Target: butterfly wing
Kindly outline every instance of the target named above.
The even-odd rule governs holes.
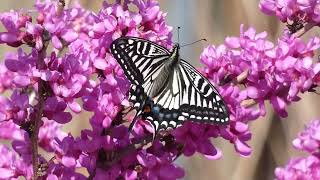
[[[153,98],[154,102],[162,107],[164,112],[162,120],[158,126],[161,129],[166,129],[169,127],[174,128],[182,124],[186,120],[190,120],[204,123],[227,124],[229,120],[229,116],[227,108],[220,95],[208,79],[203,76],[202,74],[186,61],[180,59],[180,64],[174,69],[164,90],[157,96]]]
[[[147,81],[151,81],[160,71],[164,63],[168,58],[170,56],[170,52],[165,48],[153,42],[144,39],[133,37],[121,37],[114,41],[111,45],[111,52],[124,71],[125,75],[133,84],[138,85],[142,85]]]
[[[153,42],[144,39],[133,37],[122,37],[112,42],[110,49],[113,55],[124,71],[126,77],[130,80],[131,84],[129,95],[129,101],[133,103],[134,107],[138,110],[135,119],[131,124],[129,128],[130,129],[132,128],[137,118],[142,112],[143,105],[148,97],[151,92],[152,94],[152,89],[157,89],[157,83],[154,83],[155,79],[157,78],[164,66],[166,62],[170,56],[170,52],[165,48]],[[147,117],[148,122],[149,121],[155,126],[153,122],[152,117]],[[156,119],[154,123],[157,123]]]

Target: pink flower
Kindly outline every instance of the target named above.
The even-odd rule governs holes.
[[[24,161],[20,158],[19,159],[18,154],[11,150],[6,146],[2,145],[0,145],[0,155],[1,153],[0,160],[0,179],[6,179],[17,178],[20,176],[22,176],[26,178],[27,179],[31,179],[32,177],[33,172],[32,171],[32,165]]]
[[[31,16],[20,11],[15,11],[11,10],[10,12],[6,12],[1,14],[0,16],[0,20],[4,26],[8,31],[9,32],[4,32],[0,33],[0,43],[7,43],[7,45],[11,46],[16,47],[20,46],[25,40],[26,33],[22,31],[21,32],[21,28],[25,27],[27,22],[31,22]]]
[[[0,92],[2,93],[6,90],[12,88],[13,81],[12,83],[12,81],[15,73],[14,73],[10,71],[8,71],[8,69],[4,66],[6,65],[1,64],[0,67]]]
[[[276,168],[275,173],[276,179],[281,180],[293,179],[293,180],[297,179],[308,180],[315,180],[320,178],[320,174],[319,171],[320,167],[319,150],[320,146],[319,142],[320,138],[319,134],[320,122],[319,120],[313,120],[304,129],[293,142],[294,147],[300,150],[305,151],[310,154],[306,157],[292,158],[284,168],[280,167]]]
[[[170,163],[165,156],[160,158],[148,153],[144,151],[141,151],[137,156],[138,162],[143,166],[142,169],[141,176],[142,178],[151,179],[162,179],[166,180],[182,178],[184,175],[184,171],[180,168],[175,166]]]
[[[289,163],[283,168],[276,168],[275,173],[276,179],[279,180],[316,180],[320,178],[319,167],[320,169],[320,161],[318,157],[313,156],[309,156],[305,158],[295,158],[289,161]]]
[[[189,156],[193,155],[196,151],[204,155],[210,159],[216,159],[220,158],[222,154],[212,145],[209,139],[211,137],[217,137],[219,132],[219,131],[218,127],[213,127],[209,125],[200,124],[196,123],[186,122],[183,126],[177,129],[172,133],[175,137],[177,142],[180,143],[184,144],[184,146],[183,151],[184,155]]]
[[[62,131],[62,125],[59,124],[54,121],[52,121],[46,120],[42,126],[41,126],[39,134],[39,146],[46,150],[46,151],[50,152],[54,151],[55,144],[56,139],[62,140],[63,138],[67,136],[67,134],[66,133]]]
[[[320,14],[319,7],[320,7],[319,3],[315,0],[285,0],[281,1],[271,0],[261,0],[259,6],[262,12],[263,12],[269,15],[274,15],[278,17],[282,22],[288,22],[289,20],[298,22],[302,24],[305,23],[310,23],[319,24],[320,20]]]
[[[294,147],[300,150],[307,151],[305,152],[312,153],[316,153],[319,151],[320,147],[320,122],[319,120],[316,120],[312,121],[306,126],[304,131],[300,133],[299,134],[298,136],[293,142]]]
[[[59,102],[58,98],[51,97],[46,100],[44,110],[44,116],[45,116],[49,119],[55,120],[57,122],[61,124],[64,124],[70,121],[71,121],[72,117],[70,113],[69,112],[65,112],[66,107],[67,107],[66,103],[60,100]]]
[[[19,125],[22,125],[25,121],[27,119],[28,113],[28,109],[31,108],[29,102],[28,96],[25,94],[19,93],[18,91],[14,91],[12,95],[11,96],[10,107],[8,110],[9,114],[10,112],[10,117],[13,121],[15,123]]]

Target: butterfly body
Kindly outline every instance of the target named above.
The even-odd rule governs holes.
[[[179,44],[175,45],[171,51],[153,42],[139,38],[131,37],[123,37],[114,41],[111,45],[111,52],[124,71],[126,77],[130,80],[131,84],[129,96],[129,100],[133,103],[137,112],[136,117],[141,117],[149,121],[153,125],[156,134],[161,129],[175,128],[181,125],[187,120],[191,120],[196,122],[214,124],[227,124],[229,121],[229,116],[227,108],[218,92],[210,82],[199,72],[191,65],[187,62],[181,59],[179,55]],[[130,125],[133,126],[134,122]]]
[[[157,96],[161,92],[162,92],[166,85],[166,84],[170,83],[171,77],[173,76],[174,70],[178,66],[180,61],[179,56],[179,52],[178,54],[179,48],[180,48],[178,44],[173,47],[173,50],[170,56],[167,61],[165,61],[162,69],[159,73],[159,74],[154,80],[152,79],[154,83],[154,85],[149,94],[150,97],[153,98]]]

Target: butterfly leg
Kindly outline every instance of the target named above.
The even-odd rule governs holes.
[[[121,111],[121,115],[123,119],[126,119],[129,115],[131,113],[135,110],[137,110],[133,107],[126,107],[125,109]]]
[[[129,127],[129,132],[131,132],[138,118],[139,117],[135,116],[131,123]]]
[[[140,116],[140,114],[143,112],[139,111],[138,111],[135,116],[130,125],[129,126],[129,131],[130,133],[133,128],[135,124]]]
[[[124,116],[128,115],[131,111],[135,109],[136,108],[129,106],[131,107],[128,107],[124,108],[122,112],[121,112],[123,116]]]

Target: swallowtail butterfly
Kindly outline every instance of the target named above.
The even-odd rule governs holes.
[[[131,128],[139,116],[151,123],[154,129],[155,136],[159,130],[165,130],[169,128],[175,128],[182,125],[187,120],[189,120],[201,123],[220,124],[228,124],[229,120],[229,114],[226,106],[218,92],[208,79],[187,62],[181,59],[179,55],[179,44],[176,44],[171,51],[155,43],[144,39],[133,37],[121,37],[112,42],[111,47],[111,52],[122,68],[126,76],[131,82],[129,101],[133,103],[134,107],[137,111],[136,116],[130,126]]]

